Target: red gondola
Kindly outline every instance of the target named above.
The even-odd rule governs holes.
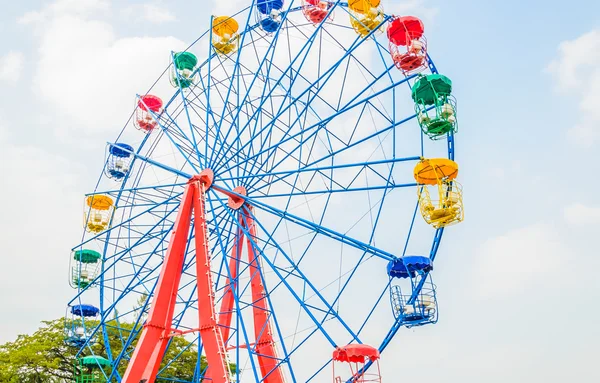
[[[401,70],[406,75],[417,73],[427,68],[427,43],[424,34],[424,26],[421,20],[412,16],[405,16],[401,17],[394,17],[388,25],[387,30],[387,34],[389,42],[389,49],[393,60],[397,68]]]
[[[374,347],[364,344],[350,344],[346,346],[337,348],[333,353],[332,357],[333,363],[333,373],[334,383],[340,383],[350,381],[354,383],[376,382],[381,383],[381,374],[379,365],[380,351]],[[340,375],[336,375],[336,363],[346,365],[343,377]]]
[[[151,95],[146,95],[139,98],[137,105],[134,122],[134,125],[139,129],[149,134],[157,124],[156,120],[161,111],[163,104],[162,100],[159,97]]]
[[[330,21],[333,20],[333,13],[330,13],[331,8],[334,6],[334,2],[327,1],[321,0],[302,0],[302,11],[307,20],[315,25],[319,24],[328,18]]]

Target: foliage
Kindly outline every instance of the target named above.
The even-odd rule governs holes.
[[[15,341],[0,345],[0,383],[55,383],[72,382],[75,375],[81,373],[77,365],[76,355],[78,348],[65,345],[65,322],[65,318],[42,322],[43,326],[31,335],[19,335]],[[174,337],[171,342],[166,352],[164,360],[171,362],[167,367],[164,361],[161,369],[160,378],[176,378],[180,381],[193,381],[198,357],[196,347],[183,337]],[[115,359],[123,348],[122,339],[126,339],[133,332],[134,339],[127,351],[128,357],[133,352],[141,327],[130,323],[122,323],[108,322],[106,326],[112,355]],[[94,354],[107,357],[107,350],[104,343],[104,337],[101,332],[96,338],[97,342],[85,349],[81,356]],[[126,368],[127,360],[123,360],[118,367],[118,371],[122,375]],[[86,328],[93,328],[99,323],[95,321],[85,321]],[[207,365],[202,355],[201,364],[202,370]]]
[[[64,323],[62,319],[51,321],[43,321],[43,326],[31,335],[19,335],[14,342],[9,342],[0,346],[0,382],[11,383],[59,383],[72,378],[73,370],[73,365],[75,361],[75,352],[64,343]]]
[[[165,353],[160,369],[160,377],[165,378],[177,378],[183,381],[192,381],[194,374],[198,356],[195,345],[191,344],[189,340],[183,337],[173,337],[170,344]],[[106,323],[111,351],[115,359],[122,350],[122,339],[128,339],[133,331],[134,340],[127,349],[127,354],[131,355],[135,348],[141,329],[141,325],[136,327],[130,323],[115,323],[113,320]],[[103,342],[98,342],[93,348],[95,355],[106,355],[107,352]],[[126,360],[118,365],[118,372],[123,375],[127,366]],[[206,362],[202,356],[201,367],[202,369],[206,367]],[[171,363],[166,367],[167,361]]]

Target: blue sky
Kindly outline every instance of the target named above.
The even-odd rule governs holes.
[[[600,381],[600,373],[595,364],[600,333],[598,326],[600,281],[596,276],[600,263],[594,237],[600,230],[600,204],[597,198],[599,183],[594,163],[600,150],[600,2],[498,1],[493,2],[416,0],[383,2],[390,13],[409,12],[424,19],[430,52],[440,71],[453,79],[459,109],[460,131],[457,137],[457,159],[465,192],[466,220],[443,239],[442,256],[437,260],[441,318],[436,326],[402,332],[395,341],[387,373],[418,377],[425,382],[526,382]],[[113,103],[131,105],[131,92],[149,85],[166,63],[162,51],[189,43],[207,27],[209,14],[245,3],[241,0],[225,4],[179,1],[139,1],[61,0],[14,2],[3,6],[0,22],[0,153],[2,215],[0,277],[1,300],[0,341],[11,340],[15,334],[35,330],[40,320],[61,316],[70,293],[66,258],[81,229],[72,223],[81,211],[81,195],[92,187],[100,170],[105,141],[116,134],[124,119],[120,115],[95,110]],[[118,89],[103,89],[101,77],[113,74],[86,72],[88,56],[118,66],[119,55],[137,47],[157,60],[155,64],[143,66],[126,78],[132,82]],[[53,52],[78,49],[80,59],[66,65]]]

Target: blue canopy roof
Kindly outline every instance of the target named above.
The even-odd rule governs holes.
[[[113,145],[111,145],[109,150],[111,154],[117,157],[127,158],[131,156],[131,152],[135,151],[134,150],[132,146],[122,143],[117,143]]]
[[[389,262],[387,269],[388,275],[393,278],[403,278],[414,277],[417,271],[428,272],[432,270],[433,266],[430,258],[423,256],[405,256]]]
[[[99,309],[92,305],[82,304],[79,305],[73,306],[71,308],[71,313],[74,315],[85,317],[93,317],[99,314]]]
[[[257,0],[256,5],[259,12],[263,14],[268,15],[273,10],[279,10],[283,8],[284,1],[282,0]]]

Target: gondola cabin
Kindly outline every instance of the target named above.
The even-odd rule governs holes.
[[[122,143],[117,143],[113,145],[109,145],[107,159],[105,169],[105,174],[110,178],[119,181],[123,179],[129,172],[131,165],[134,150],[132,146]]]
[[[350,344],[346,346],[339,347],[334,351],[332,356],[333,374],[333,383],[343,383],[350,382],[357,383],[374,382],[381,383],[381,375],[379,363],[380,355],[379,350],[371,346],[364,344]],[[366,371],[367,365],[371,367]]]
[[[74,250],[71,260],[71,287],[81,289],[83,289],[91,285],[95,279],[97,274],[101,258],[101,254],[93,250],[88,249]]]
[[[151,133],[157,125],[158,118],[162,111],[163,102],[159,97],[152,95],[145,95],[138,99],[135,113],[134,124],[136,128],[146,133]]]
[[[418,188],[418,194],[420,210],[425,221],[436,229],[461,222],[464,218],[464,214],[462,194],[462,186],[455,180],[458,174],[458,164],[450,159],[440,158],[435,159],[422,159],[416,166],[414,170],[414,178],[420,186]],[[429,187],[432,187],[435,194],[430,193]]]
[[[103,383],[107,382],[106,375],[103,371],[104,368],[108,368],[112,365],[108,359],[94,355],[79,358],[77,363],[74,367],[74,383]]]
[[[333,14],[332,9],[335,3],[336,2],[331,1],[317,0],[302,0],[302,11],[307,20],[313,24],[318,25],[326,20],[333,21]]]
[[[239,26],[236,20],[228,16],[214,17],[212,23],[212,44],[216,52],[220,55],[227,56],[238,50],[240,37],[238,33]]]
[[[360,36],[364,37],[368,35],[373,31],[379,31],[382,23],[384,21],[385,15],[380,0],[350,0],[348,3],[348,8],[350,15],[350,23],[353,28]]]
[[[411,95],[415,105],[415,111],[417,115],[418,122],[423,132],[432,139],[439,139],[444,137],[448,134],[454,134],[457,130],[456,105],[456,101],[452,95],[452,82],[448,77],[438,74],[432,74],[425,76],[420,76],[413,86]]]
[[[189,52],[179,52],[173,54],[172,57],[173,62],[171,68],[170,80],[173,87],[185,89],[188,88],[195,83],[197,76],[196,71],[196,67],[198,60],[196,56]]]
[[[433,265],[430,258],[422,256],[404,256],[389,262],[387,269],[388,275],[392,281],[397,280],[404,283],[391,284],[390,289],[390,299],[394,318],[399,321],[403,325],[409,328],[437,322],[437,302],[435,290],[435,286],[432,282],[430,273],[433,269]]]
[[[389,50],[396,67],[403,72],[406,76],[420,72],[428,67],[427,56],[427,42],[424,36],[424,26],[421,20],[412,16],[404,16],[400,17],[394,17],[387,26],[387,33]]]
[[[114,211],[114,203],[112,198],[106,195],[99,194],[86,197],[85,202],[86,205],[84,217],[86,230],[91,233],[100,233],[108,228]]]
[[[255,13],[257,22],[261,29],[269,34],[277,31],[283,20],[282,13],[284,4],[284,0],[256,0],[256,9]]]
[[[76,347],[80,347],[93,341],[91,329],[92,326],[89,321],[97,320],[99,313],[99,309],[93,305],[85,304],[77,304],[68,308],[65,318],[65,343],[70,346]]]

